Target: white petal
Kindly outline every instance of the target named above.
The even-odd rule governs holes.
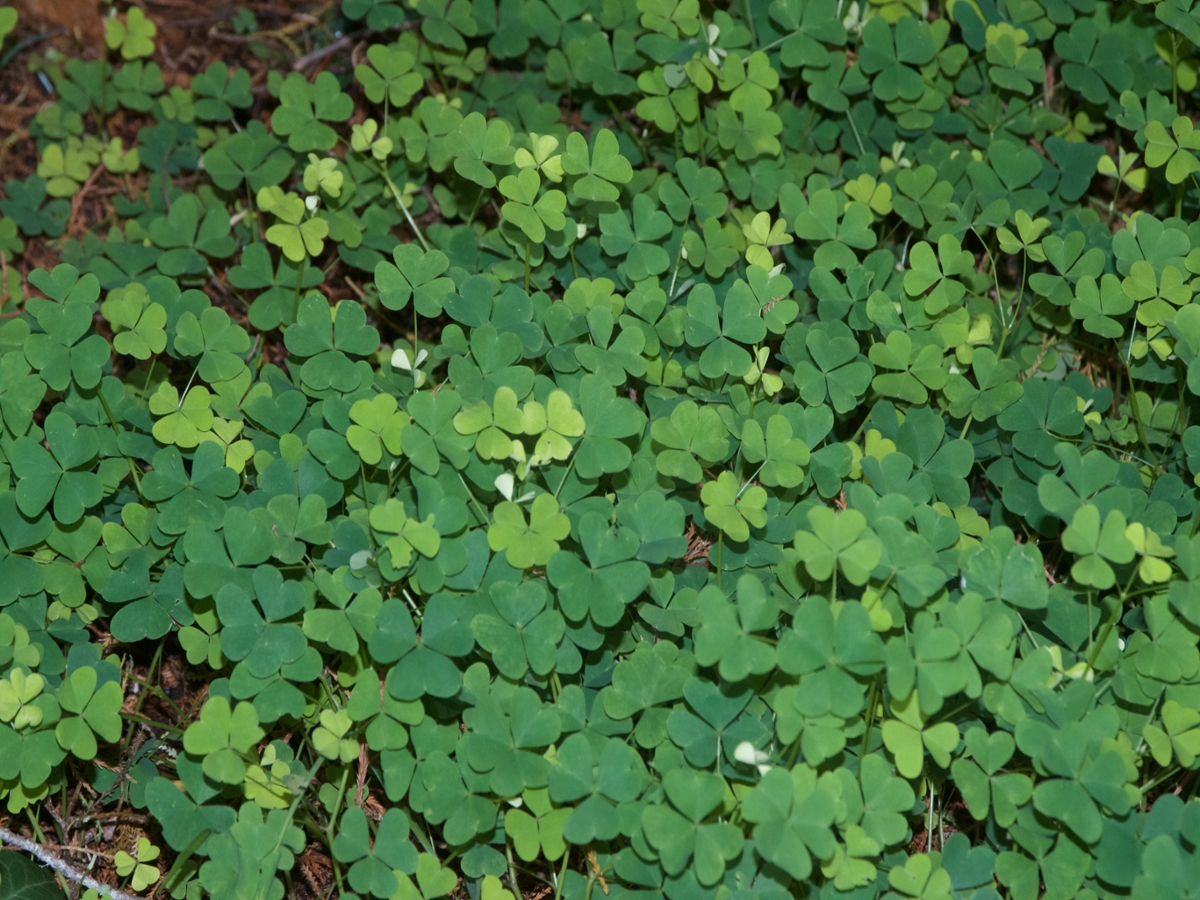
[[[497,490],[504,495],[506,499],[511,501],[514,484],[514,478],[512,474],[507,472],[500,475],[496,478],[494,483]]]

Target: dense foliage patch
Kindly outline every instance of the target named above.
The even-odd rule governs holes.
[[[345,0],[329,25],[364,43],[253,84],[248,71],[219,62],[169,89],[154,55],[156,27],[137,5],[106,18],[107,56],[41,63],[56,92],[32,122],[37,174],[8,182],[0,206],[0,796],[40,845],[93,864],[70,844],[106,839],[70,823],[126,806],[150,814],[137,838],[107,858],[125,890],[230,900],[326,895],[394,900],[633,897],[702,900],[1195,897],[1200,876],[1200,492],[1200,426],[1189,421],[1200,389],[1200,132],[1195,131],[1200,9],[1189,0],[956,0],[744,0],[729,7],[693,0]],[[62,236],[99,172],[144,188],[113,196],[113,216],[85,235]],[[49,271],[16,265],[28,239],[56,240],[62,263]],[[4,882],[54,894],[38,875],[0,861]],[[186,655],[190,687],[168,684],[164,660]],[[107,130],[115,115],[142,123],[133,146]]]

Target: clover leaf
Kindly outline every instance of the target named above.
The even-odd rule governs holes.
[[[932,165],[922,165],[917,167],[900,170],[896,176],[897,192],[891,201],[895,211],[910,225],[919,228],[927,223],[936,225],[945,219],[946,213],[945,206],[953,198],[953,185],[947,181],[938,181],[938,172]]]
[[[1014,360],[998,359],[993,351],[987,348],[979,348],[973,353],[971,366],[975,381],[975,385],[961,374],[950,374],[944,389],[945,396],[951,401],[950,411],[953,416],[969,415],[982,422],[997,415],[1021,398],[1024,389],[1015,379],[1020,369]]]
[[[215,595],[216,609],[222,625],[220,636],[222,653],[236,663],[245,659],[251,674],[258,678],[265,678],[274,674],[283,666],[298,661],[308,646],[299,624],[279,623],[303,608],[303,597],[297,594],[301,589],[297,582],[281,582],[277,569],[266,566],[257,569],[254,576],[255,587],[261,591],[259,602],[264,614],[255,609],[254,603],[242,588],[233,584],[226,585]]]
[[[153,425],[155,437],[164,444],[174,444],[185,449],[196,447],[213,428],[215,417],[211,409],[211,396],[208,390],[200,385],[196,385],[181,398],[174,387],[164,381],[150,399],[149,408],[151,413],[160,417]]]
[[[743,430],[743,453],[748,462],[760,464],[757,474],[764,485],[772,487],[796,487],[804,480],[804,473],[801,467],[808,464],[810,455],[808,446],[800,439],[793,437],[792,425],[784,415],[773,415],[768,419],[765,431],[755,420],[749,420]]]
[[[509,165],[514,161],[515,149],[511,146],[512,130],[502,118],[486,120],[478,111],[465,116],[457,130],[447,137],[447,148],[455,160],[455,169],[459,174],[484,188],[496,187],[497,179],[487,165]]]
[[[343,815],[334,845],[335,858],[344,863],[352,863],[348,876],[352,888],[364,894],[370,894],[383,900],[392,896],[399,887],[399,882],[392,870],[398,870],[408,876],[417,872],[418,856],[416,848],[408,838],[410,827],[407,815],[400,809],[389,809],[380,822],[372,845],[366,816],[359,807],[351,807]]]
[[[697,663],[706,666],[718,664],[721,677],[731,682],[739,682],[752,674],[762,674],[772,670],[776,665],[775,651],[755,633],[774,628],[778,615],[778,607],[773,598],[768,597],[760,582],[748,575],[738,579],[736,605],[729,603],[722,592],[710,586],[701,591],[697,603],[701,625],[695,632]]]
[[[568,137],[562,160],[563,169],[566,174],[580,177],[572,185],[572,192],[581,199],[595,201],[613,201],[619,197],[619,190],[615,185],[629,182],[633,174],[631,165],[620,153],[617,139],[609,129],[600,129],[595,136],[590,154],[585,138],[577,132],[572,132]]]
[[[935,315],[960,302],[967,289],[953,277],[970,272],[975,264],[973,255],[961,249],[959,242],[951,235],[943,235],[938,242],[938,255],[936,259],[930,245],[925,242],[916,243],[910,253],[910,269],[905,275],[904,284],[906,292],[914,296],[925,296],[925,309],[928,314]]]
[[[797,709],[806,716],[819,716],[830,712],[843,717],[853,716],[862,708],[864,691],[857,678],[875,674],[883,668],[885,652],[882,640],[871,630],[869,612],[858,602],[845,602],[835,617],[826,598],[815,596],[809,598],[797,609],[792,628],[784,632],[777,649],[780,668],[786,672],[802,676],[802,690],[795,694]]]
[[[748,483],[739,487],[739,480],[732,472],[721,472],[716,480],[705,483],[701,491],[701,500],[704,505],[704,513],[710,522],[735,541],[747,541],[750,536],[750,526],[760,528],[767,524],[767,514],[765,508],[767,497],[766,491],[760,486]]]
[[[175,351],[186,357],[200,357],[196,370],[202,379],[211,383],[233,379],[244,369],[244,361],[240,358],[250,350],[250,338],[243,328],[233,323],[228,314],[218,307],[209,307],[198,317],[186,310],[179,318],[176,324]]]
[[[391,555],[391,565],[396,568],[404,568],[411,564],[414,549],[426,557],[433,557],[438,551],[441,541],[440,536],[434,526],[433,515],[423,521],[408,517],[403,504],[394,498],[389,498],[385,505],[373,507],[370,514],[371,527],[384,536],[385,545]]]
[[[820,788],[815,770],[801,764],[789,772],[782,768],[771,768],[743,801],[743,816],[754,825],[753,835],[756,847],[764,857],[780,866],[793,877],[803,879],[811,875],[813,859],[829,859],[836,846],[830,827],[833,823],[836,809],[833,797]]]
[[[119,712],[124,700],[119,683],[114,680],[107,680],[99,687],[97,670],[89,665],[74,670],[58,689],[58,701],[64,712],[73,714],[60,719],[55,728],[55,735],[61,747],[82,760],[92,760],[97,752],[96,735],[113,744],[121,738],[121,723]]]
[[[237,190],[244,179],[254,193],[279,183],[291,172],[292,159],[281,143],[269,134],[263,124],[253,118],[244,130],[233,134],[216,143],[205,152],[204,165],[217,185],[226,190]]]
[[[409,52],[381,44],[375,44],[368,48],[366,55],[370,65],[361,64],[355,67],[355,77],[363,86],[368,99],[376,103],[383,102],[386,97],[391,106],[398,108],[407,105],[414,94],[419,91],[423,83],[421,75],[413,70],[416,63],[415,57]]]
[[[642,827],[648,841],[658,852],[665,871],[670,875],[682,872],[689,859],[693,860],[695,875],[701,885],[713,885],[723,876],[727,864],[741,851],[744,839],[742,831],[729,823],[706,821],[722,802],[726,785],[719,776],[683,767],[668,772],[662,781],[668,803],[650,805],[642,812]]]
[[[395,248],[393,255],[395,265],[384,260],[376,266],[375,276],[380,289],[380,299],[389,309],[398,310],[404,309],[412,298],[419,314],[430,318],[441,313],[442,305],[454,288],[454,282],[448,277],[440,277],[449,266],[449,259],[439,249],[423,252],[414,244],[403,244]]]
[[[289,146],[296,153],[330,150],[337,141],[337,133],[326,122],[341,122],[349,118],[353,107],[352,98],[341,92],[336,76],[324,70],[311,85],[299,73],[291,73],[282,83],[279,93],[280,105],[272,114],[271,127],[276,134],[287,137]]]
[[[244,69],[235,69],[231,72],[224,63],[219,61],[210,64],[204,72],[198,74],[192,79],[190,89],[201,98],[196,103],[196,113],[199,118],[211,121],[226,121],[233,118],[235,108],[243,109],[251,105],[250,84],[250,73]]]
[[[675,406],[669,417],[656,418],[651,424],[651,437],[663,448],[656,455],[655,466],[660,473],[697,485],[704,479],[701,464],[712,465],[725,459],[729,451],[728,435],[716,411],[710,407],[698,405],[688,399]]]
[[[918,333],[920,343],[913,340],[909,333],[902,331],[891,331],[884,342],[871,345],[869,352],[870,361],[878,367],[892,371],[876,374],[871,386],[885,396],[900,398],[911,403],[923,403],[928,396],[928,389],[939,390],[946,384],[947,374],[942,366],[943,351],[936,333]]]
[[[494,612],[477,615],[470,624],[478,645],[490,653],[498,669],[510,678],[521,678],[530,669],[537,675],[546,675],[557,662],[557,647],[564,633],[564,621],[558,610],[546,609],[549,594],[536,582],[525,582],[518,586],[508,583],[493,584],[490,594]]]
[[[518,226],[530,240],[539,243],[545,239],[547,228],[557,231],[565,226],[565,217],[561,214],[566,204],[566,196],[559,190],[549,190],[539,198],[540,178],[533,168],[523,168],[514,176],[505,176],[499,183],[500,192],[509,199],[503,205],[501,212],[504,217]]]
[[[266,230],[265,235],[268,242],[280,247],[286,257],[293,262],[302,263],[307,256],[318,256],[324,247],[324,240],[329,234],[329,224],[324,218],[313,216],[305,217],[306,206],[297,194],[283,191],[276,186],[260,188],[257,198],[259,208],[274,215],[278,221]]]
[[[345,302],[331,308],[322,296],[310,295],[300,300],[296,322],[285,332],[285,343],[290,352],[306,359],[300,369],[303,382],[318,390],[334,387],[340,390],[353,390],[360,382],[360,375],[349,355],[365,356],[378,346],[379,339],[378,330],[366,323],[366,316],[361,306],[355,302]]]
[[[801,530],[796,533],[795,546],[813,578],[823,581],[829,579],[837,566],[854,585],[864,584],[880,558],[882,550],[881,545],[870,537],[861,538],[867,524],[862,514],[856,510],[847,510],[837,513],[827,507],[817,506],[809,510],[807,516],[811,531]]]
[[[960,784],[968,809],[977,820],[986,819],[989,809],[994,809],[997,822],[1015,822],[1018,809],[1028,802],[1032,794],[1032,780],[1025,774],[1003,772],[1003,768],[1012,757],[1015,750],[1015,740],[1004,731],[989,735],[983,728],[970,728],[963,737],[971,760],[959,758],[952,763],[951,770],[956,783]]]
[[[92,173],[92,167],[99,163],[99,153],[94,149],[85,146],[77,138],[70,138],[65,146],[55,143],[46,145],[36,171],[40,178],[45,179],[45,190],[52,197],[69,197],[75,194]]]
[[[73,379],[81,388],[93,388],[99,383],[103,369],[109,358],[111,349],[103,338],[95,334],[88,335],[96,305],[91,301],[81,302],[77,300],[60,304],[34,301],[27,303],[27,309],[34,313],[44,333],[29,335],[24,344],[25,357],[38,370],[47,387],[63,392]]]
[[[531,861],[543,854],[547,860],[555,861],[561,858],[566,849],[563,833],[564,821],[574,813],[570,808],[556,808],[551,804],[547,789],[530,789],[522,794],[523,805],[522,809],[510,809],[505,812],[504,821],[505,832],[513,841],[514,848],[521,859]]]
[[[157,27],[140,8],[134,7],[128,11],[124,21],[114,16],[105,19],[105,42],[109,49],[119,49],[123,59],[131,60],[152,55],[154,51],[154,37],[157,32]]]
[[[126,877],[132,876],[131,885],[135,891],[142,891],[162,877],[158,867],[149,863],[158,858],[160,850],[151,843],[149,839],[142,837],[138,839],[134,857],[124,851],[118,851],[114,856],[114,865],[119,876]]]
[[[602,627],[610,627],[620,620],[627,605],[639,596],[650,582],[650,572],[646,564],[634,559],[640,547],[639,539],[628,530],[611,528],[600,513],[586,513],[577,525],[580,544],[587,559],[588,566],[574,553],[560,550],[549,559],[546,571],[551,583],[557,588],[561,609],[571,621],[579,621],[589,615],[596,624]]]
[[[917,692],[912,692],[903,701],[893,701],[891,708],[894,718],[883,721],[882,735],[885,746],[895,755],[897,770],[906,778],[918,778],[923,771],[925,755],[927,751],[939,765],[945,768],[949,766],[952,754],[959,744],[959,730],[953,723],[943,722],[927,726],[927,721],[917,703]]]
[[[710,218],[720,218],[726,211],[728,204],[728,196],[722,192],[723,184],[719,171],[710,167],[701,167],[688,157],[678,159],[676,173],[679,180],[678,184],[672,180],[662,180],[658,189],[660,198],[670,216],[678,222],[685,222],[694,215],[697,220],[702,222]]]
[[[366,464],[377,465],[382,460],[384,447],[394,457],[399,457],[402,451],[401,434],[410,420],[404,413],[398,410],[397,402],[391,395],[381,394],[370,400],[362,399],[355,402],[349,413],[352,423],[345,434],[348,442]]]
[[[1043,56],[1039,49],[1025,46],[1031,35],[1023,29],[1014,27],[1006,22],[995,25],[989,25],[986,34],[986,51],[990,78],[997,86],[1026,95],[1030,94],[1044,66]]]
[[[103,495],[103,486],[99,477],[92,469],[92,462],[101,451],[96,429],[88,426],[78,426],[66,413],[56,412],[47,417],[45,424],[46,441],[50,448],[49,452],[31,438],[22,436],[15,441],[8,453],[10,463],[19,480],[16,493],[17,506],[25,516],[36,517],[52,500],[55,519],[65,524],[77,522],[88,508],[99,502]]]
[[[1166,179],[1173,184],[1181,183],[1190,173],[1200,170],[1200,161],[1192,151],[1200,149],[1200,134],[1195,133],[1193,123],[1187,117],[1179,116],[1171,124],[1171,133],[1167,132],[1163,124],[1157,121],[1148,122],[1145,129],[1146,142],[1145,157],[1147,165],[1152,168],[1166,167]]]
[[[550,494],[539,494],[530,506],[528,521],[519,504],[505,500],[494,508],[493,521],[487,532],[489,546],[496,553],[504,551],[509,564],[518,569],[526,569],[535,566],[545,566],[559,548],[559,542],[566,538],[570,530],[570,521],[559,510],[558,502]]]
[[[794,223],[795,235],[803,239],[822,243],[814,256],[816,264],[828,269],[847,268],[858,261],[852,249],[871,249],[875,244],[874,233],[868,228],[871,215],[869,207],[859,201],[848,204],[842,213],[832,190],[819,190],[806,202],[801,194],[797,196],[798,203],[794,210],[785,210],[786,219]]]
[[[670,266],[670,260],[665,250],[656,243],[670,233],[671,221],[666,213],[655,208],[654,202],[647,194],[639,194],[633,201],[633,228],[623,211],[601,214],[599,218],[602,233],[601,246],[609,255],[626,257],[625,266],[628,277],[635,281],[643,281],[649,276],[663,274]]]
[[[243,757],[263,736],[257,713],[249,702],[240,702],[231,707],[230,701],[223,696],[212,696],[204,703],[197,721],[188,726],[184,735],[184,748],[189,753],[203,756],[202,766],[205,775],[222,784],[240,784],[245,776],[245,763]]]

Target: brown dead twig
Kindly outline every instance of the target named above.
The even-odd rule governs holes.
[[[98,165],[81,187],[73,196],[71,202],[71,210],[66,230],[67,235],[73,233],[80,213],[83,201],[94,185],[99,176],[105,169],[103,165]]]
[[[685,565],[708,565],[708,552],[712,544],[711,540],[699,533],[694,521],[689,521],[688,528],[685,534],[688,544],[684,557]]]
[[[108,895],[114,900],[142,900],[136,895],[127,893],[98,881],[87,874],[78,870],[47,848],[6,828],[0,827],[0,842],[20,849],[30,854],[65,878],[73,882],[95,890],[103,895]],[[90,849],[83,852],[94,853]]]
[[[609,893],[609,888],[595,854],[593,850],[589,848],[587,853],[587,857],[592,867],[597,880],[603,892],[607,896]]]

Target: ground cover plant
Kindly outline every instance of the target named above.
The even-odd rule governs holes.
[[[107,6],[90,46],[0,8],[5,171],[0,223],[0,799],[6,808],[1,897],[348,898],[387,900],[654,900],[1186,898],[1200,891],[1200,422],[1200,134],[1197,130],[1200,9],[1189,0],[854,0],[350,0],[300,13],[252,4],[213,12],[193,3]],[[199,13],[206,42],[179,41],[183,7]]]

